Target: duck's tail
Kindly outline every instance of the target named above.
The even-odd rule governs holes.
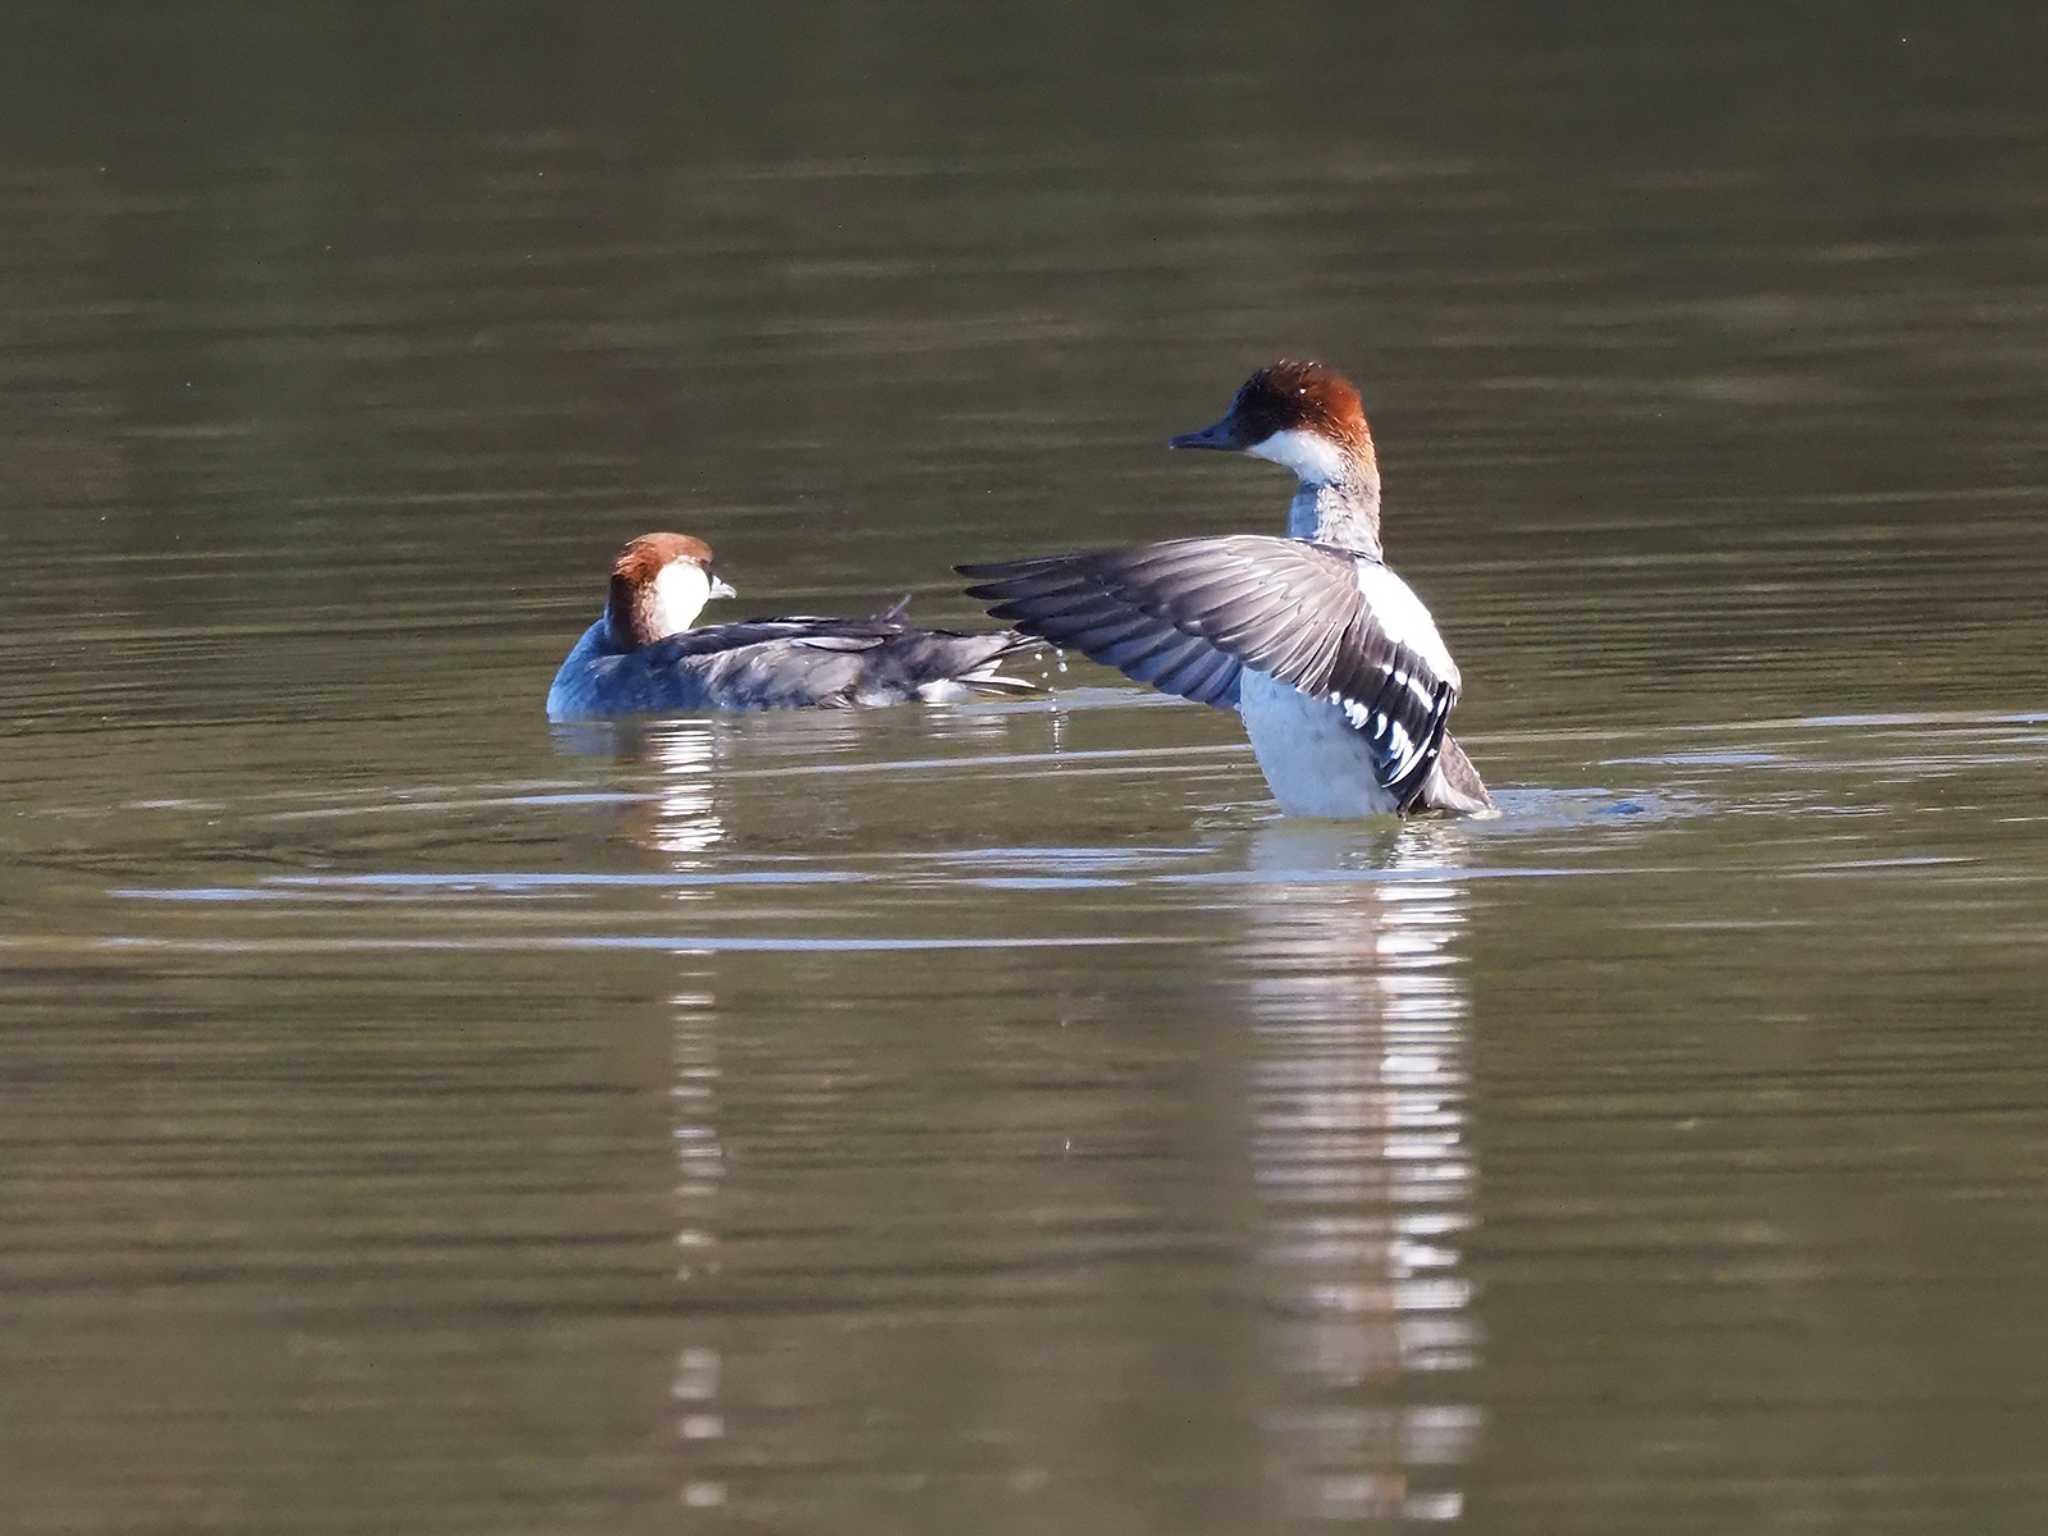
[[[1047,649],[1045,640],[1013,629],[978,633],[919,629],[909,624],[907,614],[909,594],[875,612],[867,622],[896,631],[887,641],[887,669],[918,698],[926,702],[954,702],[979,694],[1013,697],[1042,691],[1043,683],[1002,673],[1001,666],[1012,659]]]
[[[946,636],[945,676],[919,687],[918,692],[928,703],[959,699],[967,691],[1008,698],[1042,691],[1042,682],[1006,674],[999,669],[1010,660],[1044,650],[1047,644],[1039,638],[1011,630],[975,635]]]

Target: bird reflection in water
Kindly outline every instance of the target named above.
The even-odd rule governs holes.
[[[707,852],[725,840],[728,831],[716,803],[717,768],[722,746],[719,722],[704,718],[600,721],[555,725],[552,732],[557,749],[568,754],[609,759],[623,766],[649,766],[660,770],[650,792],[628,796],[622,831],[633,844],[650,851],[685,858],[674,866],[681,870],[695,867],[687,856]]]
[[[704,867],[706,855],[727,839],[727,824],[718,807],[717,768],[721,745],[719,721],[690,719],[587,722],[554,727],[556,746],[564,752],[659,770],[648,789],[625,796],[621,830],[630,841],[682,872]],[[716,1271],[720,1263],[716,1207],[727,1167],[719,1127],[716,998],[702,961],[688,961],[684,987],[669,998],[673,1014],[672,1146],[675,1158],[676,1276],[684,1284]],[[727,1432],[721,1395],[722,1355],[709,1341],[693,1338],[681,1344],[672,1367],[669,1422],[680,1461],[678,1501],[688,1508],[716,1508],[726,1503],[726,1484],[707,1464]],[[695,899],[706,893],[694,890],[678,894]]]
[[[1261,830],[1251,852],[1254,892],[1233,964],[1246,979],[1250,1018],[1251,1172],[1259,1208],[1264,1341],[1274,1394],[1260,1409],[1269,1494],[1282,1518],[1456,1520],[1463,1510],[1454,1470],[1473,1455],[1481,1414],[1456,1393],[1479,1349],[1457,1237],[1470,1224],[1474,1169],[1464,1133],[1468,1010],[1461,939],[1468,920],[1468,890],[1456,872],[1464,835],[1454,825],[1412,822],[1386,833],[1282,822]]]
[[[719,1129],[720,1066],[717,1053],[716,996],[708,990],[678,992],[669,999],[676,1019],[673,1032],[672,1143],[676,1160],[676,1279],[686,1284],[719,1268],[718,1205],[726,1174],[726,1155]],[[689,1507],[708,1508],[725,1504],[726,1484],[706,1464],[727,1433],[721,1395],[722,1358],[708,1341],[693,1338],[678,1350],[671,1383],[672,1425],[680,1461],[680,1502]]]
[[[666,722],[648,734],[649,759],[663,771],[655,796],[644,808],[650,814],[634,839],[644,847],[672,856],[706,853],[725,840],[727,830],[714,799],[719,742],[713,722],[691,719]]]

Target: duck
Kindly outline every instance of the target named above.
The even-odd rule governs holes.
[[[708,602],[738,595],[716,571],[713,548],[697,536],[657,531],[628,540],[612,564],[604,612],[580,636],[558,669],[546,699],[547,718],[560,722],[667,713],[876,706],[912,701],[938,702],[1033,692],[1036,684],[1000,672],[1003,662],[1041,648],[1041,640],[1014,630],[972,634],[915,627],[906,619],[907,597],[864,618],[788,616],[692,627]]]
[[[1283,359],[1254,370],[1214,425],[1170,438],[1174,449],[1231,452],[1272,463],[1295,476],[1284,536],[1248,534],[1177,538],[1123,549],[1046,555],[956,567],[994,617],[1164,691],[1239,714],[1261,771],[1283,815],[1346,819],[1429,811],[1460,815],[1495,814],[1494,798],[1448,726],[1462,688],[1461,674],[1427,606],[1386,561],[1380,533],[1381,484],[1376,451],[1357,388],[1342,373],[1320,362]]]

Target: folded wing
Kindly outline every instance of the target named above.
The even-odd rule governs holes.
[[[1040,648],[1040,639],[1011,631],[971,634],[914,627],[907,622],[902,601],[868,618],[791,617],[754,619],[684,631],[609,662],[626,677],[640,680],[637,695],[663,702],[644,707],[713,708],[845,707],[921,698],[941,700],[976,694],[1014,694],[1035,691],[1031,681],[1002,674],[1001,664]]]

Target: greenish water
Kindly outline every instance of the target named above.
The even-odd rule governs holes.
[[[1381,1524],[1501,1531],[2039,1531],[2048,1248],[2048,545],[2048,144],[2032,23],[1725,27],[1579,9],[1552,29],[1458,8],[1371,22],[1324,10],[1016,13],[999,24],[920,6],[759,10],[723,23],[638,5],[457,11],[130,5],[24,11],[0,99],[0,770],[0,1525],[27,1532],[1298,1530]],[[550,729],[540,701],[624,537],[665,525],[709,538],[750,611],[853,610],[908,591],[932,622],[973,623],[953,561],[1280,523],[1287,488],[1268,468],[1169,457],[1165,436],[1212,419],[1251,364],[1313,350],[1359,378],[1381,443],[1391,555],[1435,610],[1468,682],[1456,725],[1507,812],[1496,822],[1329,826],[1278,821],[1236,724],[1075,661],[1046,699],[973,707]]]

